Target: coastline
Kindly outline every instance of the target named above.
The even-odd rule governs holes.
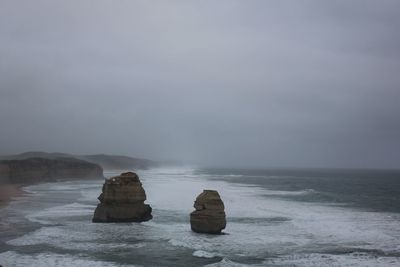
[[[0,184],[0,207],[4,207],[5,206],[10,202],[12,198],[22,196],[28,193],[23,190],[22,191],[23,184]]]
[[[230,171],[225,174],[195,174],[193,170],[159,169],[140,172],[148,203],[157,207],[155,218],[150,223],[138,224],[99,225],[91,222],[102,186],[99,180],[75,180],[71,183],[48,183],[32,188],[21,187],[28,191],[26,197],[11,200],[8,207],[0,209],[0,254],[2,266],[15,265],[61,265],[65,266],[76,265],[106,265],[115,266],[135,263],[140,265],[173,266],[184,266],[227,265],[243,264],[256,265],[312,265],[318,263],[324,266],[353,264],[361,266],[398,266],[399,260],[396,248],[399,243],[395,238],[399,225],[398,215],[378,212],[368,212],[350,207],[331,206],[331,202],[306,202],[292,196],[313,196],[316,192],[303,190],[307,188],[319,190],[311,183],[291,191],[287,187],[287,180],[282,180],[283,187],[266,188],[242,183],[220,181],[215,177],[245,178],[246,173]],[[227,234],[216,237],[203,236],[192,232],[188,223],[188,215],[192,210],[193,197],[203,188],[214,188],[220,192],[223,199],[227,204]],[[355,184],[345,178],[336,182],[333,174],[335,191],[341,193],[344,187]],[[154,258],[151,251],[157,251],[159,256]],[[298,251],[308,251],[299,256]],[[114,174],[106,172],[105,177]],[[376,177],[379,183],[383,177]],[[394,184],[388,187],[392,191]],[[360,220],[364,224],[359,228]],[[268,180],[269,186],[273,177]],[[248,178],[252,178],[250,171]],[[355,182],[359,181],[356,175]]]

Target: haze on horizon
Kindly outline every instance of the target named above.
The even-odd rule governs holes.
[[[0,6],[0,154],[11,154],[34,150],[83,154],[103,153],[128,155],[153,159],[172,159],[195,164],[219,166],[400,168],[400,1],[394,1],[117,1],[52,1],[48,0],[26,1],[2,0]]]

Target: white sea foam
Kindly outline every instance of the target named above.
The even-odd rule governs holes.
[[[81,257],[74,255],[63,254],[47,253],[41,253],[33,255],[26,255],[11,251],[6,251],[8,252],[0,253],[1,264],[4,266],[23,267],[29,266],[30,267],[55,267],[59,266],[68,267],[96,267],[100,266],[105,267],[132,267],[138,265],[122,265],[110,262],[108,262],[91,259],[87,257]]]
[[[199,177],[191,178],[179,176],[167,178],[153,174],[143,174],[143,182],[150,202],[156,209],[180,211],[183,217],[191,211],[194,198],[204,189],[210,188],[218,190],[225,204],[228,221],[226,231],[229,235],[213,238],[190,234],[182,234],[182,229],[190,230],[185,225],[158,223],[156,219],[152,222],[154,227],[158,227],[163,229],[160,233],[174,245],[213,252],[220,252],[226,256],[232,253],[241,253],[245,255],[258,255],[263,253],[266,249],[270,252],[282,253],[310,248],[314,243],[316,247],[331,243],[345,246],[372,249],[377,249],[390,253],[398,250],[400,242],[400,216],[396,214],[369,212],[313,203],[297,202],[263,197],[268,194],[281,195],[299,195],[316,193],[311,189],[296,191],[274,191],[252,186],[230,183],[222,181],[198,179]],[[237,222],[229,222],[229,217],[269,218],[274,217],[285,217],[289,219],[273,226],[269,225],[249,224]]]
[[[10,241],[8,245],[19,246],[44,244],[54,247],[65,249],[77,249],[90,252],[106,251],[120,248],[139,249],[145,247],[148,241],[167,242],[177,249],[190,249],[195,257],[219,256],[226,258],[219,263],[209,266],[246,266],[235,262],[235,257],[267,258],[272,254],[293,256],[277,258],[264,264],[311,266],[315,265],[319,260],[327,265],[330,261],[338,266],[342,263],[353,263],[347,266],[393,266],[390,262],[398,263],[398,258],[384,256],[384,253],[400,253],[400,214],[369,212],[315,203],[297,202],[267,197],[270,195],[304,194],[315,193],[312,189],[299,191],[274,191],[251,185],[247,185],[209,179],[196,175],[192,169],[169,169],[143,171],[139,173],[147,195],[147,201],[153,208],[154,220],[140,224],[94,224],[90,222],[101,188],[102,181],[78,182],[62,186],[55,184],[48,184],[34,189],[40,193],[46,194],[55,190],[80,192],[81,196],[75,202],[39,210],[29,211],[27,216],[30,220],[50,224],[40,229]],[[213,236],[196,234],[191,232],[188,220],[195,197],[205,189],[214,189],[218,190],[225,204],[228,222],[225,235]],[[372,257],[356,254],[334,255],[322,249],[332,246],[379,250],[383,253]],[[274,223],[267,220],[275,217],[288,218]],[[73,221],[78,216],[86,216],[88,221]],[[310,253],[320,250],[320,254]],[[359,257],[361,264],[356,263]]]
[[[266,265],[253,264],[251,265],[234,262],[226,258],[224,258],[219,262],[215,263],[206,265],[204,266],[213,267],[246,267],[250,266],[255,267],[260,266],[264,266]]]
[[[201,250],[197,250],[195,251],[194,251],[192,255],[196,257],[205,258],[213,258],[219,256],[217,255],[216,254]]]
[[[138,249],[147,245],[143,242],[124,242],[120,237],[126,236],[129,231],[135,231],[135,229],[128,224],[120,225],[116,226],[112,225],[107,225],[103,228],[97,224],[93,224],[89,223],[73,223],[63,226],[53,226],[43,227],[35,231],[15,239],[8,241],[7,244],[14,246],[19,246],[38,245],[45,244],[49,246],[62,249],[86,251],[87,252],[96,252],[123,249]],[[135,235],[135,232],[134,232],[130,235]],[[119,238],[121,242],[117,242]]]
[[[77,201],[82,202],[89,202],[94,204],[98,202],[98,199],[97,199],[101,191],[101,183],[99,183],[89,188],[87,188],[79,190],[81,197],[78,198]]]
[[[353,253],[341,255],[319,254],[311,253],[313,254],[298,254],[287,256],[272,260],[266,261],[264,265],[281,266],[287,266],[310,267],[319,267],[323,266],[342,267],[378,267],[396,267],[400,266],[400,259],[397,257],[377,257],[373,255],[369,255],[364,253]]]
[[[36,222],[47,225],[57,222],[60,218],[77,216],[88,215],[93,213],[95,206],[77,203],[73,203],[49,208],[33,213],[27,215],[26,218],[32,222]]]
[[[52,246],[56,246],[59,244],[65,244],[64,248],[76,247],[74,243],[81,242],[90,241],[96,240],[98,236],[94,235],[91,233],[80,232],[72,230],[67,227],[59,226],[51,226],[47,227],[43,227],[35,231],[15,239],[6,242],[10,245],[17,246],[22,246],[42,244],[47,244]]]
[[[264,193],[262,193],[266,196],[296,196],[312,194],[316,193],[318,192],[312,189],[308,189],[295,191],[288,191],[270,190],[264,189]]]

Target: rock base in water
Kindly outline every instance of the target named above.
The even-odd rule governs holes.
[[[143,203],[146,199],[146,195],[138,176],[132,172],[126,172],[128,173],[123,173],[119,176],[107,179],[103,186],[102,192],[99,197],[100,202],[95,211],[92,221],[101,223],[112,222],[140,222],[147,221],[152,219],[152,208],[148,205]]]
[[[194,205],[195,211],[190,214],[190,219],[191,227],[192,231],[199,233],[220,234],[222,230],[226,228],[226,218],[224,210],[224,204],[221,199],[217,191],[213,190],[204,190],[196,199]]]

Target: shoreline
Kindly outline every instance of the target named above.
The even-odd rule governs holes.
[[[10,201],[15,197],[19,197],[24,196],[30,193],[22,189],[23,187],[33,185],[44,183],[50,183],[61,182],[78,180],[82,179],[87,180],[85,179],[93,180],[102,178],[101,179],[107,178],[104,175],[101,177],[82,178],[78,179],[72,179],[64,178],[66,179],[47,180],[37,181],[29,183],[18,183],[14,184],[8,183],[0,184],[0,208],[7,206]]]
[[[19,197],[24,195],[28,193],[21,188],[25,185],[23,184],[0,184],[0,208],[1,208],[5,206],[15,197]]]

